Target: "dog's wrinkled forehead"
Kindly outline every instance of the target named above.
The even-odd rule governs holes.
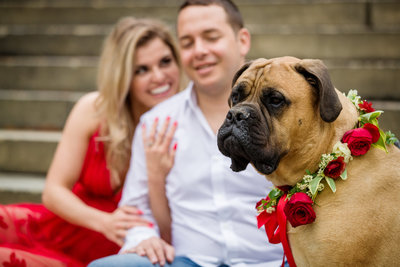
[[[236,74],[233,81],[233,86],[236,84],[241,83],[245,83],[253,87],[260,79],[263,75],[265,71],[269,68],[270,60],[262,59],[257,59],[257,60],[250,62],[249,62],[242,66],[242,67]]]
[[[233,87],[232,91],[233,95],[238,94],[250,96],[253,98],[257,98],[261,94],[263,90],[270,88],[280,87],[279,84],[285,83],[285,77],[288,73],[288,71],[293,74],[294,70],[291,66],[300,61],[299,59],[290,57],[281,57],[283,58],[266,59],[262,58],[246,63],[236,74],[232,82]]]
[[[318,106],[321,117],[325,122],[333,122],[339,115],[342,109],[341,103],[331,80],[327,69],[321,60],[315,59],[300,59],[292,57],[281,57],[270,59],[258,59],[252,62],[245,64],[236,74],[233,81],[234,85],[229,103],[231,107],[242,102],[256,102],[258,98],[264,94],[268,96],[272,92],[277,93],[281,99],[286,99],[290,102],[294,99],[300,99],[304,96],[298,92],[300,90],[309,95],[313,108]]]
[[[265,79],[268,74],[269,73],[276,70],[282,71],[283,70],[287,71],[289,70],[293,71],[293,65],[302,61],[293,57],[283,57],[279,58],[267,59],[261,58],[247,63],[239,70],[234,79],[235,84],[238,80],[244,80],[244,81],[257,83],[261,79]]]

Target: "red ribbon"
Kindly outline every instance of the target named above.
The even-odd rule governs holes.
[[[287,236],[287,219],[284,210],[285,205],[287,201],[286,193],[280,199],[278,203],[276,212],[268,213],[265,211],[261,213],[257,216],[258,224],[259,228],[264,224],[267,236],[270,243],[275,244],[282,243],[283,248],[284,252],[283,258],[282,267],[284,266],[285,259],[285,255],[290,267],[296,267],[296,265],[292,254]]]

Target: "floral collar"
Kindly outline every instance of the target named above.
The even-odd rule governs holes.
[[[259,228],[267,223],[269,216],[276,212],[277,206],[282,196],[286,195],[285,203],[283,209],[287,219],[293,227],[308,224],[314,222],[316,217],[315,213],[312,207],[319,192],[325,190],[324,180],[333,192],[336,192],[335,181],[339,179],[346,180],[347,176],[346,165],[355,157],[363,155],[367,153],[371,146],[379,148],[387,152],[386,146],[394,143],[398,140],[390,131],[384,132],[379,128],[378,117],[384,112],[373,109],[372,104],[365,101],[361,101],[356,90],[350,90],[347,96],[357,109],[359,114],[358,122],[353,129],[346,132],[341,140],[334,145],[332,153],[328,154],[323,154],[317,171],[314,174],[307,170],[301,181],[291,188],[273,188],[265,199],[260,200],[256,206],[258,213],[257,219]]]

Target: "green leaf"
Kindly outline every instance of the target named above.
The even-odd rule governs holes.
[[[373,112],[372,112],[361,115],[360,114],[361,121],[365,123],[367,122],[372,123],[374,119],[378,118],[383,112],[383,111],[378,110]]]
[[[347,170],[346,168],[340,176],[342,180],[346,180],[347,178]]]
[[[331,188],[332,192],[334,192],[335,194],[336,190],[335,181],[331,178],[327,177],[325,177],[325,179],[330,188]]]
[[[275,199],[281,196],[282,195],[282,191],[277,188],[273,188],[268,195],[270,199]]]
[[[302,191],[296,186],[295,186],[290,190],[288,195],[292,195],[296,193]]]
[[[315,195],[316,193],[321,180],[323,179],[323,176],[316,176],[310,183],[310,188],[312,195]]]
[[[386,135],[380,128],[379,130],[380,134],[380,138],[379,139],[376,143],[372,144],[372,146],[380,149],[388,153],[386,146]]]

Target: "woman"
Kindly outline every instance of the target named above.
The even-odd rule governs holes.
[[[140,217],[141,212],[133,207],[117,207],[125,175],[129,166],[131,142],[135,128],[141,115],[155,105],[178,92],[180,81],[180,71],[178,54],[170,33],[161,23],[151,20],[140,20],[132,18],[124,18],[118,22],[105,41],[99,65],[98,80],[98,92],[87,93],[76,103],[69,116],[64,127],[63,134],[48,172],[42,198],[44,205],[32,204],[9,205],[0,207],[0,259],[4,260],[3,265],[40,266],[77,266],[84,265],[97,258],[117,253],[128,229],[135,226],[152,225]],[[160,162],[163,172],[171,167],[174,159]],[[153,132],[148,137],[157,141],[165,138]],[[173,147],[165,152],[164,158],[173,158]],[[177,128],[175,124],[166,132],[170,134]]]

